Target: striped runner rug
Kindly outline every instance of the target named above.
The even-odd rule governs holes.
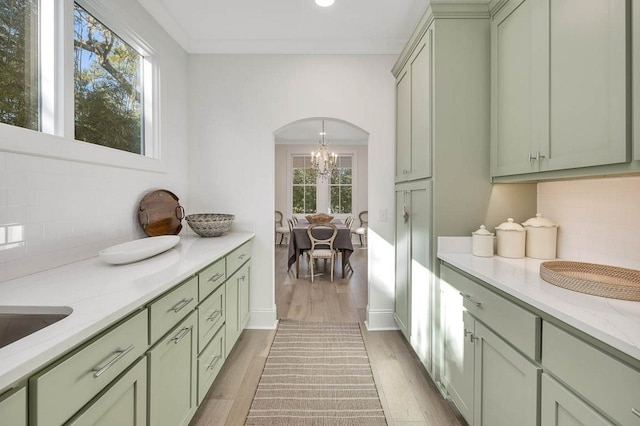
[[[365,425],[369,426],[387,425],[358,323],[321,323],[281,320],[277,330],[255,395],[245,425]]]

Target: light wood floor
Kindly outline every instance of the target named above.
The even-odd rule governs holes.
[[[323,321],[360,322],[380,397],[389,425],[425,425],[444,426],[465,424],[448,403],[441,396],[401,334],[396,331],[367,331],[364,323],[367,300],[367,250],[357,246],[350,260],[354,270],[343,280],[341,268],[337,265],[334,283],[330,282],[328,274],[316,276],[312,285],[309,280],[306,262],[301,262],[300,279],[295,278],[295,265],[288,273],[286,263],[287,245],[276,246],[276,301],[278,318],[311,321]],[[275,330],[245,330],[192,421],[191,425],[243,425],[264,366]],[[320,263],[320,272],[324,271]]]

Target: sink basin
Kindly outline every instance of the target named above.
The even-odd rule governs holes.
[[[39,307],[17,306],[0,307],[0,348],[4,347],[20,339],[46,327],[59,321],[72,313],[72,309],[68,307]]]
[[[627,300],[640,301],[640,270],[631,269],[607,265],[570,261],[547,261],[540,264],[540,275],[543,280],[560,287],[575,291],[598,296]]]
[[[99,254],[100,258],[104,261],[111,264],[123,264],[130,263],[145,259],[154,256],[170,249],[179,243],[181,237],[177,235],[163,235],[161,236],[149,237],[131,241],[113,246],[103,250]]]

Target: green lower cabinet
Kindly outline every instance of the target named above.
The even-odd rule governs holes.
[[[4,424],[14,426],[26,426],[27,424],[28,413],[27,408],[27,396],[26,387],[23,387],[16,390],[12,390],[0,396],[0,424]]]
[[[172,426],[187,425],[195,412],[197,407],[196,393],[197,387],[197,314],[193,312],[148,351],[149,371],[149,425],[158,426]]]
[[[145,426],[147,422],[147,365],[146,358],[143,358],[113,384],[99,395],[85,408],[67,423],[68,425],[79,426],[87,425],[106,426],[116,425],[121,426]]]
[[[214,381],[220,371],[225,360],[225,326],[223,325],[198,357],[198,405],[201,404]]]
[[[229,355],[240,335],[248,318],[249,312],[249,297],[250,275],[250,263],[247,262],[227,280],[225,292],[226,301],[225,305],[226,313],[226,335],[225,350],[226,352],[225,357]]]
[[[544,426],[613,426],[613,424],[600,415],[592,408],[569,390],[545,373],[542,377],[541,410],[541,424]]]
[[[535,426],[539,424],[538,417],[538,392],[541,372],[541,368],[531,362],[496,335],[481,322],[475,321],[475,333],[470,338],[474,337],[475,345],[475,367],[474,426],[511,426],[515,425],[524,426]]]

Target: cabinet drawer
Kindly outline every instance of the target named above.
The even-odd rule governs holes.
[[[221,286],[217,290],[198,306],[198,352],[201,352],[213,336],[225,321],[225,286]]]
[[[154,302],[150,305],[150,345],[158,340],[189,313],[195,308],[198,295],[198,281],[197,277],[193,277],[180,285]]]
[[[252,241],[248,241],[230,253],[226,257],[226,265],[227,277],[234,273],[237,269],[249,259],[251,254]]]
[[[14,426],[27,426],[27,396],[26,387],[23,387],[16,390],[12,390],[1,396],[0,397],[0,418],[3,424]]]
[[[198,358],[198,404],[200,404],[206,395],[222,366],[225,359],[225,328],[222,326],[209,344]]]
[[[207,267],[199,273],[198,281],[199,293],[199,301],[203,300],[216,289],[223,284],[226,278],[225,267],[225,259],[222,258]]]
[[[441,278],[457,289],[463,298],[463,305],[473,316],[484,323],[530,358],[536,360],[540,360],[540,341],[541,319],[537,316],[446,266],[442,264],[441,273]]]
[[[146,351],[147,347],[148,315],[147,310],[143,310],[77,351],[62,361],[52,366],[30,379],[30,398],[33,402],[34,417],[31,423],[39,426],[62,424],[81,408]]]
[[[606,353],[549,323],[543,322],[542,366],[615,421],[625,425],[640,425],[640,416],[634,414],[634,410],[640,413],[640,372],[619,361]]]

